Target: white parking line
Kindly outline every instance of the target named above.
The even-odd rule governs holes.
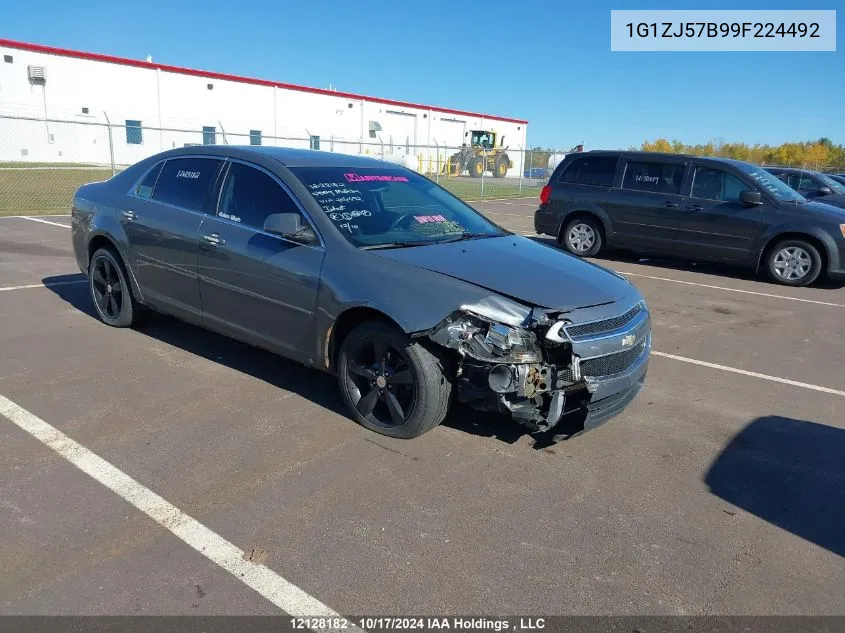
[[[37,217],[31,216],[12,216],[18,218],[32,221],[64,228],[71,228],[70,225],[54,222]]]
[[[520,200],[537,199],[538,197],[536,194],[531,196],[526,196],[505,198],[493,199],[485,198],[487,199],[468,200],[465,202],[502,202],[507,201]]]
[[[244,559],[244,551],[200,523],[125,473],[57,429],[0,394],[0,414],[54,451],[101,484],[144,513],[207,558],[231,574],[273,604],[290,615],[300,617],[311,616],[338,617],[337,613],[307,593],[267,567]]]
[[[740,293],[760,296],[827,306],[845,308],[845,304],[841,304],[786,296],[781,295],[744,290],[733,288],[680,280],[623,271],[615,271],[620,274],[628,276],[638,277],[669,282],[721,290]]]
[[[769,375],[740,369],[732,367],[665,353],[654,350],[650,353],[654,356],[662,357],[710,368],[762,379],[789,385],[802,388],[845,397],[845,391],[834,389],[827,387],[810,384]]]
[[[500,215],[522,218],[526,220],[533,220],[533,216],[524,214],[503,212],[501,211],[494,211],[486,210],[483,214]]]
[[[537,208],[539,204],[530,203],[526,203],[508,202],[497,200],[498,201],[484,200],[480,200],[476,203],[496,202],[497,204],[501,204],[511,206],[521,206]]]
[[[87,279],[76,279],[74,280],[62,281],[45,283],[22,285],[16,286],[0,287],[0,292],[38,288],[48,288],[73,284],[83,283],[87,283]]]

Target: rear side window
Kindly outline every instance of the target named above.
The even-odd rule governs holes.
[[[221,165],[222,161],[215,159],[193,158],[167,160],[159,176],[152,196],[154,200],[199,212],[203,211]]]
[[[284,213],[294,213],[301,214],[295,202],[285,190],[271,177],[258,169],[239,163],[232,163],[229,170],[222,190],[218,216],[233,222],[246,225],[259,230],[263,229],[266,218],[271,214]]]
[[[164,165],[163,161],[152,168],[138,185],[135,191],[136,195],[143,198],[152,198],[154,187]]]
[[[587,156],[577,158],[565,167],[558,181],[564,183],[611,187],[618,160],[615,156]]]
[[[625,189],[670,194],[680,194],[685,168],[684,164],[663,162],[631,162],[627,164],[622,186]]]
[[[718,201],[735,202],[739,201],[741,192],[750,188],[737,177],[723,170],[706,167],[697,167],[695,171],[692,192],[692,197]]]

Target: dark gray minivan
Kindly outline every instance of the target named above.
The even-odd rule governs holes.
[[[735,160],[674,154],[613,151],[593,151],[568,155],[556,168],[543,192],[534,219],[536,232],[554,236],[565,249],[578,256],[593,256],[606,246],[651,253],[738,264],[758,270],[763,269],[778,283],[796,286],[808,285],[821,275],[845,280],[845,210],[808,200],[761,167]]]

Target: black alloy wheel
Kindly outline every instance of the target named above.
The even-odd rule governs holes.
[[[136,316],[137,310],[132,297],[125,270],[118,255],[111,248],[99,248],[92,257],[89,268],[89,289],[98,317],[106,324],[115,327],[127,327],[133,324]]]
[[[419,436],[437,426],[445,419],[451,400],[452,386],[451,371],[443,356],[434,348],[411,338],[395,325],[382,321],[371,321],[358,324],[341,342],[337,362],[338,382],[342,396],[354,419],[365,428],[390,437],[407,439]]]
[[[417,391],[414,379],[408,362],[399,351],[380,339],[364,339],[351,350],[346,363],[348,390],[357,412],[372,423],[386,428],[403,426],[411,415],[417,399]]]

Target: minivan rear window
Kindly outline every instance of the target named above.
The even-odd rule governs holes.
[[[558,181],[564,183],[609,187],[611,186],[619,157],[609,156],[586,156],[575,159],[565,167]]]
[[[213,185],[222,161],[217,159],[195,158],[169,159],[165,164],[157,180],[153,194],[154,200],[195,211],[203,211],[207,197]]]

